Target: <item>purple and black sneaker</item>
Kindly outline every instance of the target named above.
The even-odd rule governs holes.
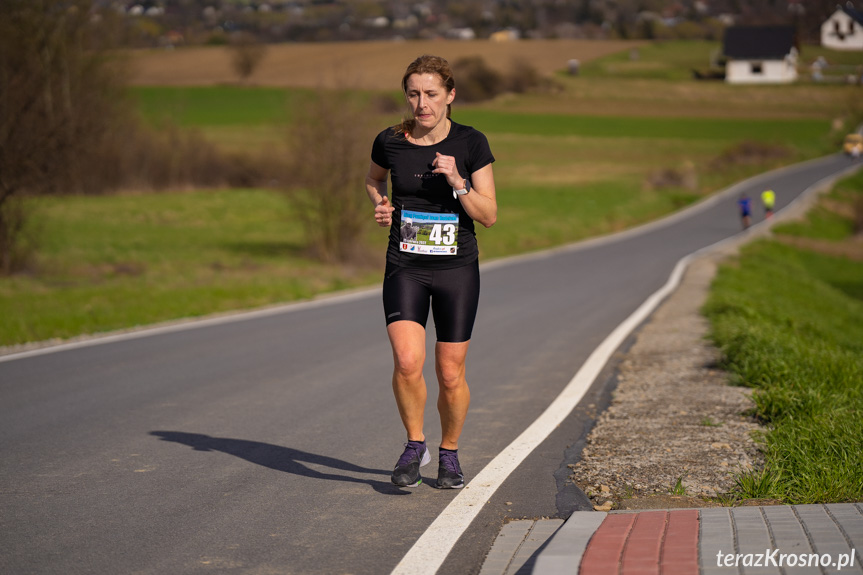
[[[448,450],[440,449],[439,466],[437,484],[437,488],[442,489],[461,489],[464,485],[464,477],[458,459],[457,450]]]
[[[398,461],[392,473],[391,479],[394,484],[401,487],[415,487],[421,484],[422,480],[419,469],[429,463],[431,458],[425,442],[409,441],[405,445],[405,449]]]

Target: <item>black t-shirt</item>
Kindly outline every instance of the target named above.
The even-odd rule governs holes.
[[[387,253],[387,262],[398,266],[431,269],[448,269],[470,264],[478,258],[478,251],[473,221],[464,210],[444,175],[432,173],[432,162],[438,153],[455,157],[459,174],[465,178],[494,161],[487,139],[483,134],[473,128],[452,122],[449,133],[446,138],[433,145],[421,146],[409,142],[403,134],[399,134],[389,127],[378,135],[373,144],[371,158],[374,163],[391,171],[391,202],[394,208]],[[454,214],[458,217],[457,237],[455,235]],[[422,250],[432,250],[442,255],[428,255]],[[429,244],[428,248],[416,244],[418,236],[421,244]],[[403,218],[403,212],[412,212]]]

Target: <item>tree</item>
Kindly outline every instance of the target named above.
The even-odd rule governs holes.
[[[254,72],[266,54],[266,46],[258,42],[256,38],[253,34],[246,32],[240,32],[232,36],[230,46],[232,53],[232,64],[234,69],[243,81],[247,80]]]
[[[290,132],[290,145],[285,187],[287,196],[304,228],[306,238],[312,255],[326,262],[362,262],[368,259],[364,253],[363,236],[373,220],[371,207],[364,189],[364,179],[369,166],[369,154],[375,132],[370,120],[375,117],[370,108],[355,91],[321,91],[298,110]]]
[[[21,264],[20,235],[26,216],[21,200],[26,196],[43,193],[82,191],[91,159],[116,123],[116,119],[125,113],[124,80],[109,52],[114,29],[110,15],[96,11],[89,0],[4,0],[4,15],[0,22],[0,273],[8,274]]]

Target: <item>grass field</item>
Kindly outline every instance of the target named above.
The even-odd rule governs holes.
[[[745,247],[739,259],[721,269],[705,310],[712,323],[713,338],[723,350],[725,367],[733,373],[740,384],[755,387],[755,415],[767,425],[764,440],[766,468],[741,476],[739,495],[748,498],[776,498],[788,503],[859,501],[863,498],[863,470],[858,459],[863,450],[863,396],[859,387],[863,381],[863,251],[860,238],[851,236],[852,217],[850,207],[863,199],[863,172],[842,182],[804,222],[777,227],[782,241],[760,241]],[[789,235],[827,241],[806,249],[789,246]],[[854,259],[833,255],[843,243],[857,247]]]
[[[482,258],[503,257],[619,230],[662,216],[736,181],[769,168],[834,151],[830,127],[856,92],[838,86],[732,87],[719,83],[690,81],[680,72],[712,49],[710,45],[553,41],[509,43],[465,42],[285,45],[272,48],[261,69],[246,86],[232,80],[224,48],[136,52],[130,59],[137,70],[131,94],[145,121],[157,126],[168,123],[197,131],[228,151],[283,150],[291,122],[319,86],[357,87],[367,98],[396,94],[403,67],[414,53],[437,52],[453,59],[474,53],[504,71],[516,54],[556,80],[559,89],[549,92],[502,96],[484,104],[454,106],[454,120],[477,127],[488,135],[497,161],[494,166],[500,210],[496,226],[479,231]],[[1,345],[102,331],[179,317],[268,304],[378,280],[378,268],[340,268],[318,264],[307,257],[299,227],[279,193],[262,190],[221,190],[92,198],[46,198],[35,207],[34,227],[42,230],[42,243],[30,273],[0,280]],[[745,156],[720,164],[715,160],[745,140],[763,142],[780,150],[776,157],[753,162]],[[676,69],[675,74],[641,73],[619,68],[635,47],[642,66]],[[583,61],[583,75],[576,77],[557,74],[573,56]],[[376,228],[369,233],[369,254],[382,254],[385,238]],[[399,112],[373,112],[381,127],[397,122]],[[656,176],[667,172],[690,175],[688,185]]]
[[[34,272],[0,279],[0,345],[48,339],[131,327],[182,317],[189,317],[310,297],[319,293],[373,283],[380,276],[375,269],[351,269],[321,264],[306,257],[301,228],[293,222],[288,205],[277,193],[259,190],[205,190],[186,193],[52,198],[35,205],[35,220],[43,229],[41,245]],[[383,253],[384,243],[378,240],[376,253]]]

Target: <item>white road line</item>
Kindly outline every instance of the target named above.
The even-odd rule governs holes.
[[[458,540],[503,482],[521,463],[575,408],[612,355],[635,328],[639,326],[679,285],[686,269],[691,261],[703,254],[733,243],[742,243],[751,240],[754,234],[736,234],[685,256],[677,262],[667,282],[647,299],[596,348],[560,394],[539,418],[489,463],[451,502],[427,529],[392,571],[390,575],[435,575]],[[843,175],[859,169],[858,165],[840,171],[817,182],[802,192],[769,222],[761,222],[752,228],[766,229],[782,220],[780,214],[806,197],[817,193]],[[739,184],[732,188],[739,189]]]

